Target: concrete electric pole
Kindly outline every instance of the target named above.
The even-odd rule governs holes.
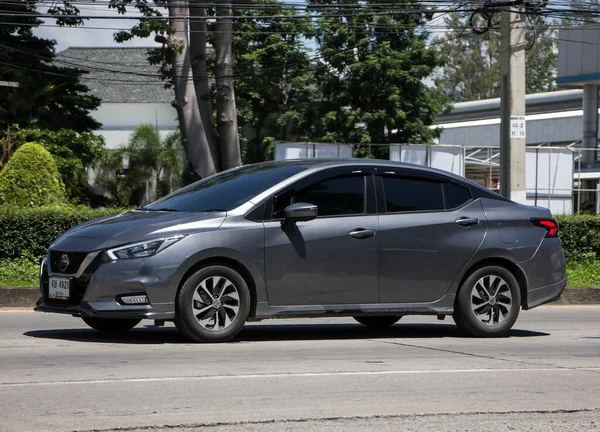
[[[525,99],[526,86],[525,77],[525,17],[523,5],[513,5],[504,7],[501,13],[501,46],[500,61],[501,83],[501,115],[500,138],[500,194],[516,202],[524,203],[526,199],[525,170],[526,144]]]

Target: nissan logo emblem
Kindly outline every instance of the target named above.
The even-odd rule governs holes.
[[[70,263],[70,262],[69,258],[67,254],[62,254],[59,261],[59,267],[62,272],[65,272],[67,269]]]

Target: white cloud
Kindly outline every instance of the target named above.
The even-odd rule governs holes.
[[[54,19],[45,19],[43,24],[33,31],[36,36],[48,39],[53,39],[57,41],[56,51],[61,51],[72,46],[87,47],[104,47],[119,46],[123,47],[140,46],[156,46],[152,38],[142,39],[140,37],[124,43],[118,43],[114,41],[114,33],[119,30],[131,28],[137,21],[134,19],[116,19],[92,18],[87,20],[83,26],[79,27],[57,27]],[[101,17],[122,16],[115,10],[103,5],[88,5],[80,7],[80,16]],[[133,12],[128,12],[125,16],[135,17],[137,14]],[[45,7],[38,10],[43,13],[47,11]]]

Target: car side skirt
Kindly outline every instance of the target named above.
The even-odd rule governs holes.
[[[447,294],[438,301],[427,303],[387,303],[365,304],[346,304],[312,305],[274,306],[264,303],[258,303],[256,309],[256,315],[249,320],[257,320],[275,318],[313,317],[334,316],[377,315],[449,315],[453,313],[455,296],[454,294]]]

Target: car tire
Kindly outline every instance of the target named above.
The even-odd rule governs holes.
[[[400,320],[403,316],[354,316],[353,318],[358,322],[363,325],[375,328],[385,328],[393,325]]]
[[[219,265],[213,265],[199,269],[193,273],[183,284],[177,296],[176,307],[175,325],[183,336],[195,342],[226,342],[235,337],[242,329],[249,315],[251,303],[251,299],[247,283],[241,275],[230,267]]]
[[[518,317],[521,305],[521,294],[519,285],[514,275],[505,268],[498,266],[487,266],[476,270],[466,279],[460,288],[455,303],[455,310],[452,317],[460,329],[472,336],[479,337],[500,337],[507,336]]]
[[[106,318],[86,317],[82,317],[82,320],[90,327],[101,332],[118,333],[127,331],[133,328],[140,323],[141,319],[114,319]]]

